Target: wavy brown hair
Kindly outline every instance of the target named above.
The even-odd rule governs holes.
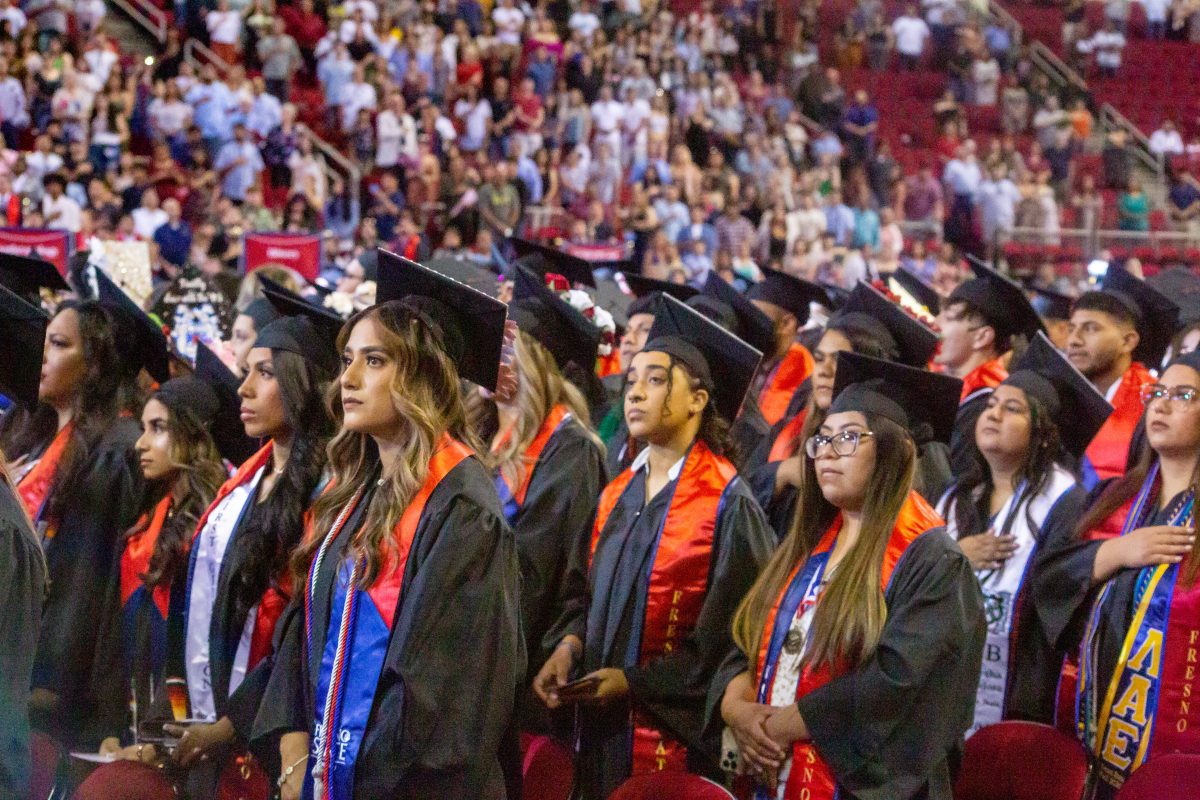
[[[873,654],[881,636],[887,613],[880,577],[885,551],[903,504],[911,491],[916,461],[916,447],[907,432],[894,422],[875,414],[864,414],[868,429],[874,433],[876,463],[866,490],[859,537],[831,576],[815,612],[803,661],[804,665],[853,668]],[[814,460],[806,458],[798,493],[798,500],[790,531],[736,611],[733,622],[733,640],[749,659],[751,671],[756,673],[759,648],[770,615],[796,566],[807,559],[841,511],[826,500],[817,481]]]
[[[396,300],[364,310],[351,317],[340,333],[337,346],[341,353],[355,325],[367,320],[375,322],[384,347],[396,366],[391,392],[392,401],[401,419],[402,454],[394,475],[373,493],[364,522],[350,545],[350,553],[364,562],[359,585],[366,589],[376,580],[392,550],[392,530],[427,477],[428,465],[444,432],[479,452],[479,444],[468,426],[456,366],[444,349],[440,333],[430,327],[427,316]],[[313,509],[314,533],[298,548],[292,560],[292,568],[297,587],[303,585],[311,562],[342,510],[379,469],[378,450],[371,436],[342,428],[328,444],[328,462],[332,475],[332,486],[317,501]],[[331,414],[340,425],[343,416],[339,385],[335,381],[326,395]]]

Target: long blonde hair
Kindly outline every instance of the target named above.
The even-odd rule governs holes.
[[[518,386],[514,404],[519,409],[516,421],[502,447],[490,456],[491,467],[499,470],[510,486],[520,486],[532,464],[525,464],[524,454],[537,435],[544,421],[556,405],[564,405],[603,453],[603,445],[592,429],[588,405],[581,391],[563,375],[549,351],[525,331],[519,331],[515,341],[515,363],[517,368]]]
[[[869,428],[874,434],[876,462],[866,490],[859,536],[833,573],[815,611],[803,662],[807,666],[851,669],[866,660],[877,646],[888,614],[880,579],[885,551],[900,512],[910,492],[915,471],[916,453],[912,439],[899,425],[875,414],[864,414]],[[816,478],[814,460],[806,458],[798,492],[799,498],[790,531],[735,613],[733,624],[733,640],[749,659],[752,671],[757,672],[759,648],[770,615],[795,568],[808,557],[841,511],[824,498]]]
[[[467,425],[457,369],[442,345],[440,334],[431,329],[426,318],[397,300],[362,311],[350,318],[338,337],[337,348],[341,353],[355,325],[369,319],[375,322],[384,347],[397,366],[394,381],[390,389],[391,399],[401,419],[402,455],[392,476],[373,493],[364,522],[347,551],[363,562],[359,587],[368,588],[383,570],[393,546],[391,532],[427,477],[428,465],[444,432],[478,451],[478,443]],[[317,501],[313,509],[314,529],[293,558],[293,575],[302,586],[312,560],[342,510],[372,476],[378,465],[378,450],[371,437],[342,427],[328,445],[328,459],[333,485]],[[331,414],[340,424],[343,417],[339,383],[333,382],[327,396]]]

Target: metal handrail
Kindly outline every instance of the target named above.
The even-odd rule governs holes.
[[[150,0],[112,0],[112,2],[155,39],[160,44],[165,43],[167,36],[167,14]]]
[[[198,40],[189,38],[184,44],[183,50],[184,58],[194,66],[199,66],[203,63],[207,63],[213,66],[221,77],[225,76],[232,70],[232,66],[213,50]],[[197,53],[204,58],[198,58]]]
[[[1052,247],[1063,247],[1067,242],[1076,241],[1082,248],[1082,256],[1087,259],[1094,257],[1103,250],[1115,247],[1128,247],[1131,242],[1154,248],[1156,257],[1159,253],[1159,249],[1169,244],[1194,244],[1200,246],[1200,238],[1186,231],[1172,230],[1133,231],[1113,229],[1062,228],[1050,234],[1041,228],[1015,227],[1009,233],[1007,241],[1012,243],[1042,244]],[[1052,238],[1058,242],[1048,242]]]
[[[1146,168],[1153,172],[1160,182],[1165,181],[1165,163],[1163,158],[1151,151],[1149,139],[1138,127],[1111,104],[1105,103],[1101,108],[1100,118],[1101,126],[1107,129],[1118,128],[1125,130],[1138,145],[1133,151]]]
[[[997,2],[989,1],[987,4],[987,15],[1005,27],[1012,31],[1015,45],[1019,45],[1023,41],[1024,35],[1023,28],[1015,17],[1011,13]]]
[[[1069,84],[1081,90],[1086,91],[1087,87],[1086,81],[1071,67],[1042,42],[1035,40],[1029,45],[1029,53],[1032,61],[1052,78],[1065,85]]]

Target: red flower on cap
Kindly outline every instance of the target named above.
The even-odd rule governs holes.
[[[545,276],[546,285],[552,290],[556,292],[561,292],[568,291],[571,287],[570,283],[565,276],[555,273],[546,273]]]

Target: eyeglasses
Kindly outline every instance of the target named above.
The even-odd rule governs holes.
[[[1194,387],[1184,386],[1167,387],[1161,384],[1151,384],[1142,388],[1140,395],[1143,405],[1148,405],[1152,402],[1164,398],[1187,405],[1194,403],[1200,395],[1200,390]]]
[[[874,436],[874,432],[847,430],[830,436],[815,434],[809,437],[805,444],[805,451],[809,458],[815,459],[824,446],[831,445],[834,453],[839,456],[846,457],[853,455],[856,451],[861,439]]]

